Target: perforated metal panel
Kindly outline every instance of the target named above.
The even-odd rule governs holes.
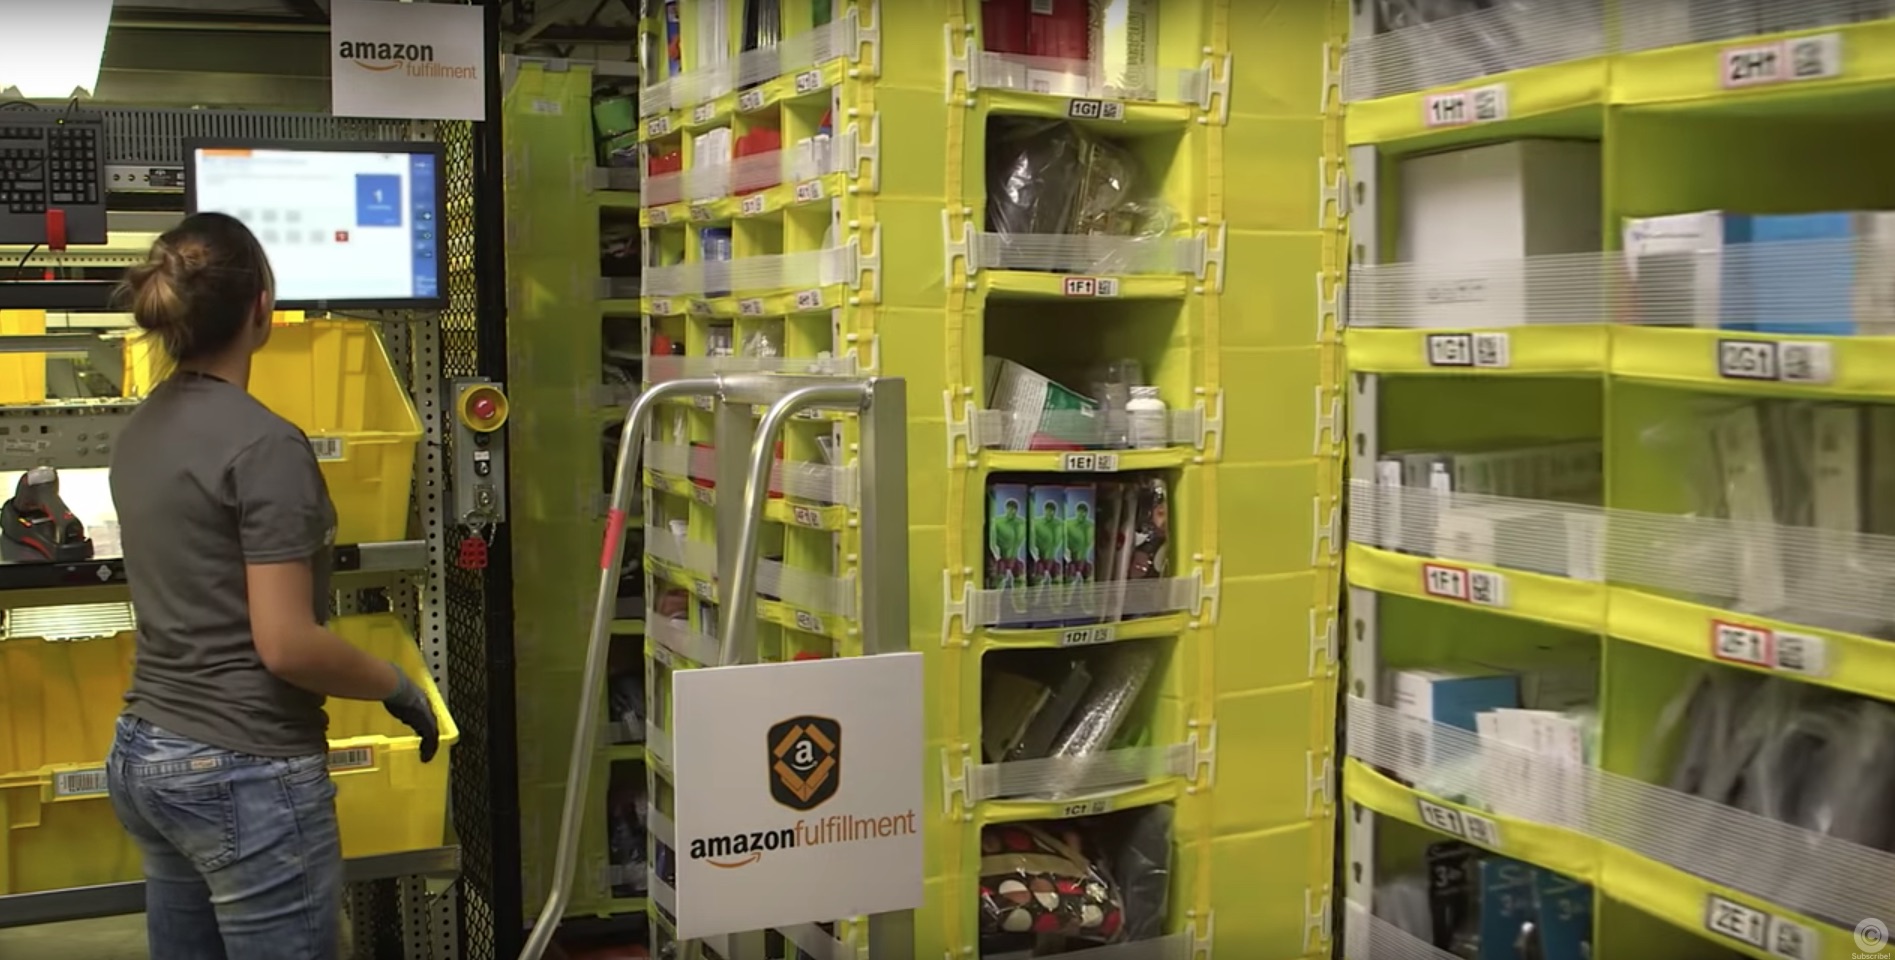
[[[92,112],[105,117],[107,163],[182,164],[184,140],[195,138],[232,138],[300,140],[410,140],[409,121],[330,117],[322,114],[208,110],[107,108]]]

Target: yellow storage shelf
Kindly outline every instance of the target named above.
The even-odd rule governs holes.
[[[1853,943],[1853,933],[1781,908],[1592,837],[1561,828],[1486,813],[1413,790],[1351,757],[1343,765],[1343,792],[1348,799],[1382,815],[1465,840],[1492,851],[1593,885],[1599,894],[1633,906],[1650,915],[1759,960],[1780,960],[1785,956],[1840,958],[1861,955]],[[1711,919],[1723,902],[1762,914],[1763,928],[1755,931],[1763,942],[1748,942],[1712,928]],[[1804,953],[1772,953],[1763,934],[1785,922],[1803,928],[1796,934],[1817,941]]]
[[[644,620],[629,619],[613,620],[610,625],[610,634],[614,636],[643,636],[645,631],[645,624]]]
[[[1640,327],[1627,325],[1614,331],[1610,371],[1615,377],[1691,386],[1728,393],[1842,397],[1895,398],[1895,337],[1825,337],[1764,334],[1728,330]]]
[[[0,896],[139,880],[140,855],[119,824],[106,793],[104,766],[130,677],[135,635],[128,632],[106,639],[67,642],[15,639],[0,643],[0,755]],[[382,614],[339,618],[329,625],[341,636],[373,655],[391,660],[427,692],[441,727],[441,751],[431,764],[419,762],[419,739],[377,703],[336,700],[329,703],[329,766],[335,782],[344,856],[353,858],[439,847],[445,836],[451,749],[459,734],[415,644],[398,618]]]
[[[622,316],[626,317],[637,316],[643,311],[644,305],[639,299],[627,298],[612,298],[599,301],[601,312],[607,316]]]
[[[1609,324],[1561,325],[1548,324],[1476,330],[1349,328],[1344,335],[1348,366],[1354,371],[1380,374],[1476,376],[1598,376],[1608,368],[1613,332]],[[1505,365],[1477,365],[1471,361],[1474,336],[1505,338]]]
[[[982,825],[1091,816],[1176,802],[1186,794],[1189,784],[1184,776],[1168,776],[1142,783],[1055,800],[1033,799],[999,799],[979,802],[974,809],[974,821]]]
[[[849,176],[844,173],[831,173],[809,179],[787,182],[746,194],[712,199],[678,202],[645,208],[640,211],[640,225],[648,227],[682,223],[709,224],[769,216],[789,209],[829,202],[849,192]]]
[[[780,76],[740,92],[727,93],[705,103],[643,118],[639,132],[641,141],[649,142],[684,132],[697,132],[724,124],[735,114],[753,113],[802,97],[824,93],[841,83],[849,74],[849,61],[839,57],[819,65]]]
[[[1345,134],[1348,143],[1396,146],[1403,150],[1433,149],[1471,142],[1542,136],[1597,136],[1603,125],[1604,109],[1610,90],[1610,57],[1596,57],[1517,70],[1427,90],[1353,102],[1348,105]],[[1483,93],[1495,92],[1503,108],[1497,120],[1477,119],[1476,99]]]
[[[1596,885],[1600,883],[1603,845],[1596,839],[1562,828],[1487,813],[1418,792],[1382,774],[1352,757],[1343,764],[1343,792],[1347,798],[1377,813],[1433,831],[1450,833],[1490,850]],[[1444,820],[1468,823],[1470,818],[1487,826],[1477,829],[1444,830]],[[1452,815],[1444,818],[1443,809]]]
[[[975,275],[975,294],[986,299],[1028,299],[1171,300],[1182,299],[1193,291],[1197,280],[1182,275],[1080,276],[1031,271],[984,270]]]
[[[1757,106],[1760,100],[1788,112],[1810,108],[1810,100],[1895,84],[1895,21],[1883,20],[1685,45],[1621,55],[1613,68],[1613,103],[1628,105],[1683,105],[1716,108],[1726,105]],[[1833,37],[1841,55],[1834,76],[1728,86],[1725,51],[1754,51],[1810,37]],[[1796,58],[1785,49],[1777,59],[1786,67]]]
[[[982,628],[973,632],[967,639],[969,645],[983,652],[990,650],[1047,648],[1083,646],[1123,641],[1177,636],[1188,629],[1193,618],[1189,613],[1180,612],[1157,616],[1123,620],[1116,623],[1035,629]]]
[[[598,190],[593,194],[595,203],[602,209],[622,210],[637,209],[641,206],[641,195],[638,191],[618,190]]]
[[[1487,611],[1589,633],[1601,633],[1606,629],[1609,589],[1603,584],[1450,560],[1418,557],[1353,543],[1345,553],[1344,571],[1351,586],[1390,594],[1438,602],[1468,604]],[[1453,576],[1431,587],[1430,571],[1460,571],[1463,575],[1477,571],[1499,577],[1503,587],[1496,603],[1457,598]]]
[[[46,398],[46,355],[42,353],[0,353],[0,404],[27,404],[43,402]],[[0,310],[0,336],[22,336],[41,335],[46,332],[46,310]]]
[[[603,758],[609,763],[624,762],[643,762],[647,756],[645,745],[641,743],[611,744],[602,749]]]
[[[1895,644],[1864,636],[1797,625],[1777,620],[1732,612],[1618,586],[1611,590],[1606,630],[1616,638],[1696,659],[1713,661],[1837,689],[1885,701],[1895,701]],[[1786,643],[1793,645],[1786,661],[1783,648]]]
[[[1161,102],[1061,96],[1016,89],[981,87],[974,92],[975,107],[984,114],[1069,120],[1092,127],[1102,133],[1146,134],[1167,128],[1185,128],[1196,122],[1204,112],[1198,104],[1172,101]],[[1075,117],[1075,100],[1087,104],[1112,104],[1120,116],[1114,119],[1100,119]]]
[[[1179,468],[1205,461],[1203,452],[1191,447],[1167,447],[1158,449],[1091,451],[1016,451],[982,450],[978,455],[978,468],[992,472],[1028,472],[1093,474]],[[1117,465],[1106,470],[1097,462],[1102,457],[1114,457]]]

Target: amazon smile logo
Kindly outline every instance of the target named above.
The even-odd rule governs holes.
[[[470,79],[478,77],[478,69],[473,66],[452,66],[436,62],[434,48],[428,44],[342,40],[338,42],[337,56],[361,69],[375,73],[389,73],[400,71],[411,77],[423,77],[457,79]]]

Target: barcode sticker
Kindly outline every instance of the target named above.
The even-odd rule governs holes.
[[[1498,849],[1501,845],[1501,834],[1498,823],[1490,818],[1467,811],[1461,811],[1417,797],[1417,810],[1423,824],[1437,831],[1466,839],[1489,848]]]
[[[1720,50],[1718,59],[1721,86],[1730,89],[1839,77],[1842,72],[1842,39],[1839,34],[1831,33],[1797,38],[1775,43],[1738,45]]]
[[[713,488],[696,484],[692,484],[692,497],[697,503],[708,506],[715,505],[715,493]]]
[[[650,313],[656,315],[669,315],[675,312],[672,300],[664,298],[650,300]]]
[[[818,289],[810,289],[797,292],[794,296],[794,307],[798,312],[819,310],[823,308],[824,302],[822,291]]]
[[[1109,453],[1066,453],[1061,456],[1061,468],[1062,472],[1103,473],[1116,472],[1119,468],[1119,458],[1117,454]]]
[[[646,218],[649,225],[661,226],[669,223],[670,217],[668,209],[662,206],[649,208],[646,211]]]
[[[821,511],[815,508],[805,506],[793,505],[791,509],[792,521],[795,525],[812,528],[821,528],[823,524],[823,516]]]
[[[806,632],[815,633],[823,633],[823,624],[821,619],[814,614],[797,608],[794,612],[794,621],[796,629]]]
[[[1822,676],[1827,673],[1825,641],[1820,637],[1777,630],[1775,634],[1774,665],[1777,670],[1807,676]]]
[[[105,795],[108,791],[108,777],[105,768],[61,772],[54,775],[54,797],[75,797]]]
[[[755,216],[764,213],[766,208],[766,198],[762,193],[746,195],[740,201],[740,216]]]
[[[764,315],[765,309],[763,300],[758,298],[747,298],[739,301],[738,308],[739,316],[750,317],[760,317]]]
[[[1086,801],[1068,804],[1063,807],[1060,814],[1060,818],[1070,818],[1090,816],[1095,816],[1111,812],[1114,806],[1114,799],[1094,799]]]
[[[1503,83],[1468,90],[1430,95],[1424,100],[1423,123],[1428,128],[1454,127],[1505,120],[1507,116],[1507,88]]]
[[[740,93],[737,99],[737,109],[742,112],[753,112],[762,108],[765,103],[765,95],[763,90],[759,88],[753,88]]]
[[[329,751],[327,762],[328,769],[332,772],[372,768],[374,764],[373,749],[365,748],[349,748]]]
[[[797,184],[794,191],[794,195],[796,203],[806,203],[822,199],[824,195],[823,183],[819,180],[809,180]]]
[[[699,105],[693,109],[692,122],[693,126],[700,126],[710,123],[716,116],[715,104],[707,102]]]
[[[1109,625],[1101,625],[1066,629],[1060,634],[1059,646],[1068,646],[1090,645],[1111,642],[1116,639],[1116,627]]]
[[[1468,576],[1468,601],[1476,605],[1496,607],[1507,607],[1507,584],[1504,576],[1493,571],[1471,570]]]
[[[1784,341],[1778,345],[1777,367],[1781,381],[1792,383],[1826,384],[1833,378],[1830,344],[1816,341]]]
[[[810,69],[797,74],[793,79],[794,94],[801,95],[813,92],[821,88],[823,84],[822,72],[818,69]]]
[[[1063,279],[1062,296],[1080,298],[1112,298],[1120,295],[1120,280],[1114,277],[1086,277],[1076,276]]]
[[[345,441],[339,437],[310,437],[309,441],[316,459],[320,461],[335,461],[344,459]]]
[[[646,126],[647,138],[659,138],[667,135],[672,131],[669,115],[661,115],[648,120]]]
[[[689,218],[693,221],[703,222],[710,221],[715,218],[713,209],[708,205],[694,204],[689,206],[688,211]]]
[[[1069,118],[1115,121],[1122,121],[1125,117],[1125,105],[1120,101],[1080,98],[1070,100],[1066,111]]]

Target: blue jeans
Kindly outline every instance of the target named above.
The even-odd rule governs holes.
[[[334,802],[335,792],[323,753],[290,759],[251,756],[208,746],[129,716],[121,716],[108,765],[110,796],[119,819],[143,851],[150,960],[335,960],[340,950],[342,859]]]

